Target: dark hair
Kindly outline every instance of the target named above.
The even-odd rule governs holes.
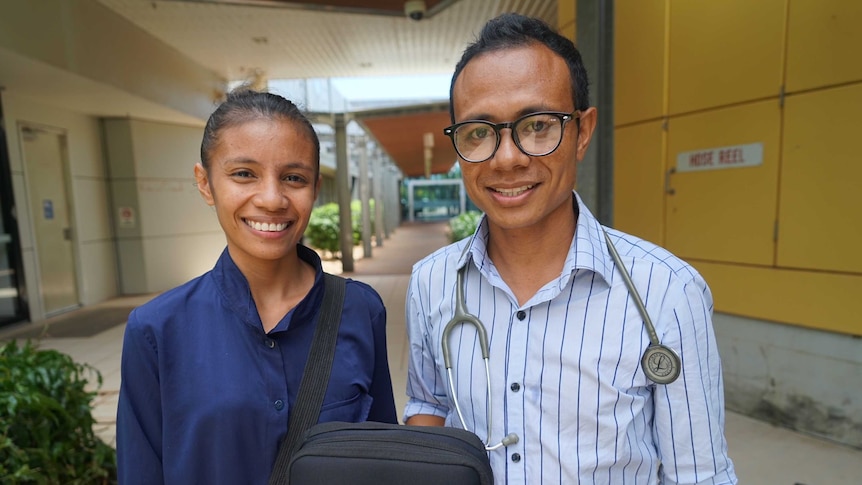
[[[309,120],[294,103],[279,95],[265,92],[256,91],[247,87],[240,87],[228,93],[226,100],[219,105],[209,118],[204,131],[200,154],[203,167],[208,171],[210,154],[219,140],[220,133],[223,129],[239,125],[251,121],[260,119],[292,121],[305,129],[314,146],[316,172],[319,173],[320,153],[320,145],[318,136]]]
[[[572,94],[576,109],[583,110],[589,107],[588,81],[586,71],[579,52],[572,41],[558,33],[542,20],[513,13],[505,13],[487,22],[476,40],[465,49],[455,69],[450,86],[450,116],[453,124],[455,121],[453,92],[456,80],[469,61],[483,53],[527,46],[536,43],[542,44],[561,57],[566,63],[569,69],[572,87]]]

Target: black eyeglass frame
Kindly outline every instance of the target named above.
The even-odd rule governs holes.
[[[535,157],[551,155],[559,147],[562,142],[565,131],[566,124],[574,119],[579,130],[579,121],[582,111],[577,109],[570,113],[551,111],[541,111],[526,114],[510,122],[496,123],[496,124],[486,120],[466,120],[449,126],[443,129],[443,133],[451,139],[454,148],[459,157],[469,163],[482,163],[494,157],[500,145],[502,139],[501,130],[505,128],[510,128],[512,138],[517,148],[526,155]],[[560,138],[555,146],[546,152],[540,154],[536,154],[528,152],[521,146],[519,138],[513,127],[524,119],[537,115],[551,115],[559,118],[561,125]],[[455,139],[455,132],[459,127],[473,123],[478,123],[486,125],[490,127],[494,130],[496,137],[496,144],[490,155],[486,158],[481,160],[471,160],[463,156],[458,149]]]

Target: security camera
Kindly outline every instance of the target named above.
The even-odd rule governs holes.
[[[404,7],[405,15],[411,19],[417,21],[421,20],[424,16],[426,11],[426,6],[424,0],[409,0],[404,2]]]

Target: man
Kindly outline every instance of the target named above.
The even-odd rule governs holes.
[[[733,484],[737,481],[723,433],[724,413],[721,369],[711,322],[712,298],[708,286],[695,269],[663,249],[628,234],[602,227],[574,191],[577,163],[583,159],[596,125],[597,109],[588,105],[587,77],[575,45],[538,20],[508,13],[489,22],[456,66],[449,95],[453,125],[445,130],[455,144],[467,192],[485,214],[474,236],[439,250],[414,265],[406,303],[411,356],[409,360],[407,424],[466,427],[486,442],[497,483],[553,484],[592,483],[618,484],[683,483]],[[674,355],[660,352],[649,378],[641,365],[642,355],[650,348],[650,333],[621,272],[628,272],[655,327],[657,339],[681,358],[678,366],[666,367]],[[460,291],[465,309],[485,325],[488,340],[490,381],[488,389],[479,333],[470,323],[453,323],[446,339],[451,360],[441,351],[444,329],[455,314]],[[621,264],[615,264],[604,230],[621,257]],[[680,370],[677,380],[665,370]]]

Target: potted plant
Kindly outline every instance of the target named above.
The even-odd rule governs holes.
[[[86,389],[90,379],[94,378],[99,388],[103,380],[98,371],[90,366],[74,362],[71,357],[55,350],[41,350],[29,341],[20,346],[15,340],[4,345],[0,351],[0,475],[6,483],[35,484],[116,484],[116,451],[96,436],[93,430],[92,401],[97,392]]]

